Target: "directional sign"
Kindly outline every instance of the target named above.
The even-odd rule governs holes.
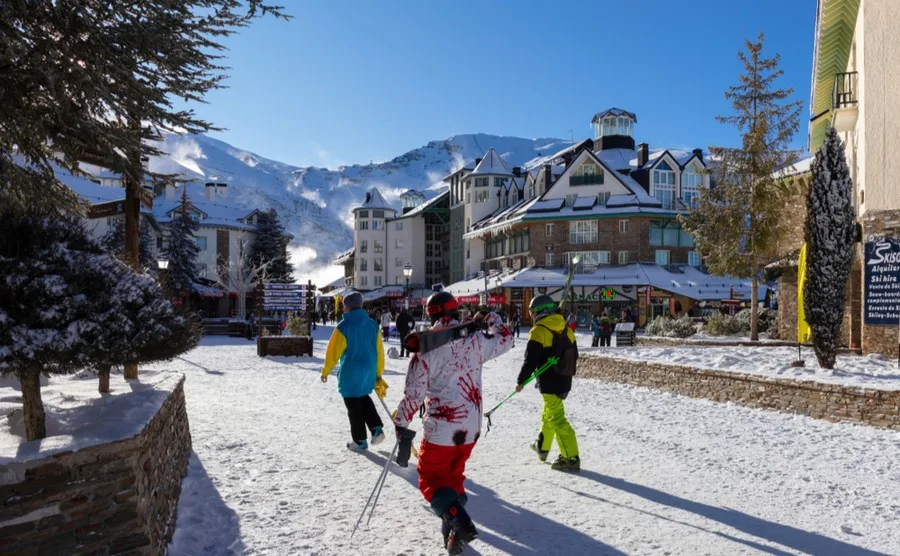
[[[296,284],[279,284],[267,283],[263,285],[265,290],[271,290],[304,291],[314,289],[309,287],[308,285]]]

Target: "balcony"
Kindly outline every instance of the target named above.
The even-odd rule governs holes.
[[[858,72],[847,72],[835,74],[832,97],[833,125],[836,131],[841,132],[851,131],[855,129],[858,116]]]
[[[590,174],[579,176],[570,176],[570,185],[574,186],[581,185],[602,185],[604,182],[602,173],[598,174]]]

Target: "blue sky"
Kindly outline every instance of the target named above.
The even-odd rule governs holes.
[[[386,160],[436,139],[473,132],[530,137],[589,137],[592,114],[614,105],[637,113],[636,138],[653,146],[692,147],[736,143],[736,131],[715,121],[714,116],[731,112],[722,92],[742,71],[736,56],[745,38],[765,32],[767,52],[782,54],[782,86],[795,88],[795,98],[804,100],[803,121],[794,146],[805,147],[816,0],[636,0],[628,2],[603,0],[564,4],[532,1],[422,2],[383,0],[373,2],[280,0],[295,18],[288,22],[266,18],[228,40],[229,88],[208,95],[209,104],[195,107],[201,116],[228,130],[211,135],[266,157],[297,165],[329,166]]]

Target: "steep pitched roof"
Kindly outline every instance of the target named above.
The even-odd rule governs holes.
[[[635,114],[625,110],[616,108],[611,108],[607,110],[596,114],[592,120],[592,123],[594,123],[606,116],[626,116],[631,118],[634,122],[638,122]]]
[[[373,187],[366,194],[364,202],[354,210],[365,209],[379,209],[394,210],[385,199],[377,188]]]
[[[469,175],[487,175],[512,176],[512,170],[497,152],[493,148],[489,148],[483,158],[475,168]]]

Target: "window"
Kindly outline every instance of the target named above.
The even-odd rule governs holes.
[[[189,216],[190,220],[194,222],[198,222],[200,220],[200,216],[199,214],[195,212],[191,212]]]
[[[432,257],[434,256],[433,251],[433,244],[431,243],[426,243],[426,254],[425,252],[426,257]]]
[[[359,264],[359,268],[360,272],[366,272],[367,270],[367,259],[363,258],[361,258]]]
[[[374,259],[374,266],[373,270],[376,272],[383,272],[383,258],[379,257]]]
[[[382,286],[382,276],[375,276],[374,279],[374,285],[377,286]]]
[[[489,178],[485,177],[476,177],[475,180],[475,187],[487,187],[489,184]]]
[[[360,253],[367,253],[367,244],[368,244],[367,240],[361,240],[360,245]]]
[[[699,252],[695,251],[689,251],[688,256],[688,264],[693,267],[699,267],[701,264],[701,258]]]
[[[361,276],[359,282],[360,282],[360,286],[364,286],[363,287],[367,286],[367,277],[365,276]]]
[[[545,266],[548,267],[552,267],[554,263],[553,259],[555,254],[551,253],[546,253],[545,256]]]
[[[575,244],[597,243],[598,239],[598,222],[595,220],[585,221],[574,221],[569,223],[570,235],[570,243]]]
[[[404,262],[402,258],[400,257],[396,257],[395,260],[395,267],[402,267],[404,266]]]
[[[382,242],[379,240],[374,240],[374,247],[373,252],[377,254],[382,253],[383,253],[384,250]]]
[[[611,193],[609,192],[602,192],[598,194],[598,204],[601,206],[605,206],[608,202],[611,195]]]
[[[619,251],[618,254],[618,263],[621,264],[627,264],[628,262],[628,251]]]
[[[197,246],[200,251],[205,251],[207,248],[207,238],[205,237],[197,237],[195,238]]]
[[[162,250],[163,248],[163,237],[159,235],[156,239],[156,242],[157,250]]]
[[[653,170],[652,189],[655,197],[662,202],[662,208],[672,209],[675,196],[675,174],[666,162],[662,162]]]
[[[679,240],[679,236],[689,236],[690,235],[680,229],[678,225],[673,222],[666,222],[658,220],[652,220],[650,223],[650,245],[659,246],[676,246],[680,245]],[[691,239],[691,245],[693,244]]]
[[[207,276],[207,264],[203,263],[201,263],[196,265],[197,273],[198,277],[206,278]]]
[[[597,168],[597,166],[591,163],[585,163],[577,172],[577,174],[571,176],[570,181],[570,185],[576,186],[583,185],[603,184],[603,172]]]
[[[365,210],[359,210],[357,214],[357,218],[368,218],[369,214],[369,211]]]
[[[372,228],[373,230],[382,229],[384,228],[384,222],[380,220],[373,220],[372,223]]]
[[[700,189],[703,183],[703,177],[701,173],[696,172],[694,167],[691,167],[682,174],[682,199],[685,205],[691,208],[696,208],[699,201]]]
[[[435,226],[430,224],[426,226],[426,240],[428,241],[432,241],[436,239],[435,236],[436,235]]]
[[[380,210],[374,210],[372,213],[372,217],[375,218],[384,218],[384,211]]]
[[[426,261],[426,275],[430,275],[433,274],[433,262],[431,261]]]
[[[554,224],[552,223],[549,223],[545,224],[545,236],[548,237],[552,236],[554,231]]]
[[[434,251],[434,256],[436,257],[440,257],[441,255],[441,244],[439,243],[435,243],[433,247]]]
[[[591,251],[587,252],[568,252],[565,254],[566,258],[566,263],[568,266],[576,255],[580,260],[575,267],[575,273],[581,274],[594,272],[600,264],[609,264],[609,259],[610,253],[607,251]]]
[[[577,194],[569,194],[565,196],[565,207],[571,207],[573,206],[577,199]]]
[[[663,245],[670,246],[678,246],[679,227],[673,223],[669,223],[663,230]]]
[[[471,203],[471,193],[467,191],[465,201],[467,203]]]
[[[480,190],[476,191],[476,195],[475,202],[478,203],[482,203],[489,202],[490,198],[490,192],[487,190]]]
[[[441,262],[440,260],[436,260],[435,262],[434,260],[434,273],[436,274],[440,274],[441,270]]]
[[[395,240],[395,247],[399,249],[402,248],[403,248],[403,241],[398,239],[399,240]]]
[[[629,221],[627,220],[619,220],[619,233],[628,233],[629,229]]]
[[[679,232],[679,245],[683,247],[693,247],[694,245],[693,236],[686,230],[682,228]]]
[[[665,266],[669,264],[669,250],[655,250],[655,260],[656,264],[661,266]]]
[[[506,180],[505,178],[495,177],[494,180],[494,186],[497,187],[504,187],[505,185]]]
[[[404,283],[404,278],[400,276],[395,276],[395,285],[403,285]]]
[[[402,231],[403,229],[403,222],[396,222],[395,225],[395,230],[398,231]]]
[[[368,221],[364,220],[360,220],[359,222],[358,220],[358,230],[367,230],[369,229],[368,225]]]

